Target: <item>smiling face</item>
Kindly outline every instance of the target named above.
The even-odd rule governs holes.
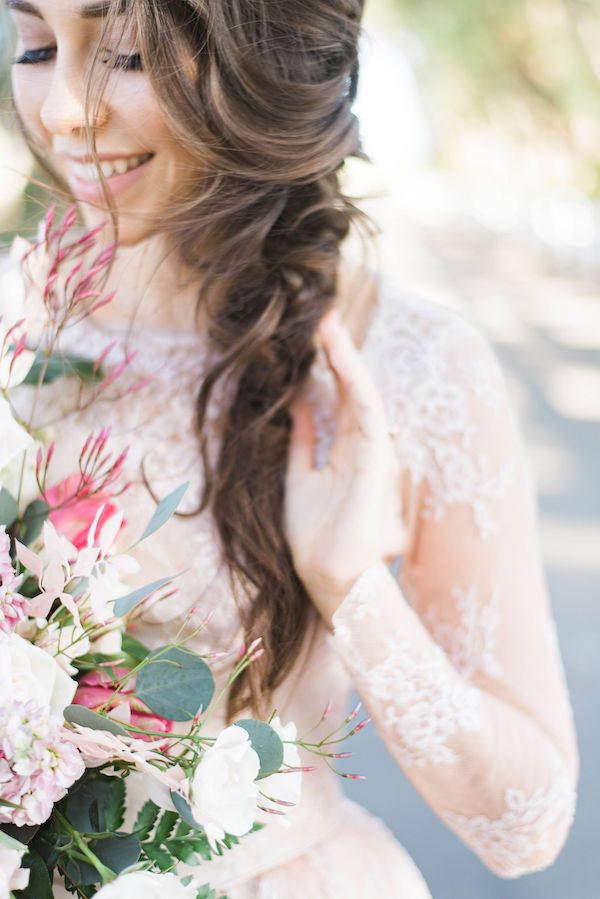
[[[86,0],[7,0],[18,34],[18,43],[12,78],[16,106],[27,129],[68,183],[82,210],[87,225],[94,226],[107,217],[107,206],[86,134],[85,100],[95,53],[99,49],[98,74],[108,77],[99,104],[91,104],[90,111],[96,113],[92,124],[99,160],[119,218],[121,244],[135,244],[154,233],[172,197],[180,195],[183,182],[193,169],[192,160],[172,133],[147,75],[143,70],[130,15],[122,13],[107,35],[102,32],[109,3]]]

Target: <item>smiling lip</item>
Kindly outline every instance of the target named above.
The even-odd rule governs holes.
[[[106,178],[106,183],[111,193],[114,197],[126,191],[146,174],[146,169],[154,158],[153,156],[135,168],[121,174],[115,174]],[[89,202],[103,204],[105,200],[100,181],[90,182],[79,177],[71,170],[68,175],[70,185],[76,198]],[[110,161],[131,158],[123,155],[109,154],[98,156],[99,161]],[[64,154],[66,158],[79,163],[93,162],[90,156],[72,156]]]

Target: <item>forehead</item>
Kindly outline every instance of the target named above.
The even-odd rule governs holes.
[[[106,15],[114,4],[113,0],[63,0],[64,11],[84,19],[100,19]],[[37,0],[33,2],[29,0],[6,0],[6,5],[9,9],[41,19],[45,18],[47,13],[53,12],[57,5],[56,0]],[[116,4],[118,13],[122,14],[127,11],[127,0],[119,0]]]

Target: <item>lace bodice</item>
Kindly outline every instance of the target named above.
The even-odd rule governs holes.
[[[383,562],[363,572],[335,614],[333,634],[322,628],[319,639],[301,658],[274,700],[281,716],[312,727],[330,698],[341,711],[351,680],[356,685],[394,759],[435,812],[499,876],[512,877],[550,865],[563,844],[574,813],[578,762],[573,721],[541,565],[534,483],[497,359],[479,331],[456,313],[418,299],[402,297],[386,283],[361,351],[382,393],[403,471],[402,504],[407,540],[398,579]],[[207,350],[202,336],[142,329],[130,334],[86,321],[65,333],[65,344],[95,358],[112,339],[117,341],[108,361],[115,365],[128,347],[139,353],[114,393],[148,376],[153,381],[137,391],[64,416],[78,388],[63,381],[46,387],[40,424],[52,425],[75,456],[63,455],[56,477],[70,473],[84,435],[101,424],[110,426],[116,449],[131,445],[125,473],[133,485],[123,498],[130,536],[139,535],[154,507],[140,473],[142,461],[149,482],[160,497],[187,479],[191,487],[180,509],[191,510],[197,503],[202,484],[193,406]],[[154,647],[174,636],[186,611],[197,606],[200,615],[215,611],[210,627],[197,638],[199,651],[230,648],[237,642],[238,617],[209,513],[174,520],[136,550],[142,566],[140,584],[178,570],[177,592],[147,608],[135,629],[140,638]],[[334,433],[334,385],[322,357],[317,358],[309,388],[317,419],[318,457],[322,465]],[[331,792],[309,778],[298,820],[315,821],[330,803]],[[222,396],[214,399],[210,427],[217,423]]]

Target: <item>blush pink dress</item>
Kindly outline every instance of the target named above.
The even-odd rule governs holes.
[[[481,333],[458,314],[420,299],[406,298],[390,284],[382,283],[379,304],[372,314],[361,354],[381,390],[403,470],[402,504],[407,540],[398,581],[383,561],[362,573],[335,614],[333,634],[321,626],[272,700],[283,722],[294,721],[300,734],[315,726],[329,700],[334,705],[328,724],[342,720],[354,684],[399,769],[442,820],[499,877],[512,878],[550,866],[563,846],[575,809],[578,760],[573,720],[541,563],[535,490],[519,431],[497,360]],[[136,349],[137,355],[111,399],[66,414],[78,399],[76,384],[63,381],[47,386],[39,423],[55,424],[64,453],[55,469],[56,479],[71,472],[88,431],[110,425],[114,450],[131,446],[126,469],[134,487],[123,497],[129,537],[139,536],[155,506],[141,480],[141,464],[155,492],[161,497],[187,479],[192,484],[179,510],[195,507],[202,484],[193,406],[207,353],[203,336],[133,327],[128,329],[85,321],[65,332],[64,347],[95,357],[112,339],[119,341],[108,360],[117,363],[121,351]],[[425,899],[431,894],[416,865],[382,822],[343,795],[339,779],[324,765],[304,777],[301,802],[283,819],[270,817],[267,828],[243,839],[234,851],[190,871],[233,899]],[[214,616],[193,647],[204,653],[240,646],[239,619],[209,513],[197,516],[174,519],[134,551],[142,566],[139,584],[183,569],[175,594],[155,601],[135,624],[136,637],[153,647],[171,641],[191,606]],[[334,384],[321,356],[315,363],[310,389],[318,424],[319,464],[324,463],[334,430]],[[146,375],[154,379],[146,389],[122,397],[122,387]],[[209,427],[216,431],[220,399],[215,397]],[[232,659],[217,662],[217,680],[224,678]],[[210,727],[217,733],[223,722],[213,719]],[[27,389],[19,388],[19,399],[25,404]]]

